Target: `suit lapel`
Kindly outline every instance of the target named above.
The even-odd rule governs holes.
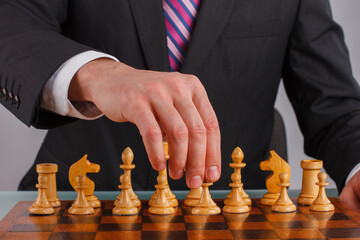
[[[162,0],[129,0],[130,5],[133,13],[139,36],[141,44],[144,54],[146,61],[150,70],[163,71],[169,71],[169,65],[167,44],[163,9],[162,4]]]
[[[218,40],[223,30],[235,4],[236,0],[203,0],[198,15],[195,26],[187,53],[182,67],[181,72],[186,73],[195,73],[200,69],[201,65],[212,49]]]

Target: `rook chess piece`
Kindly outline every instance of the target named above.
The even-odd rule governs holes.
[[[281,187],[280,195],[274,205],[272,205],[272,211],[277,212],[283,213],[287,213],[296,211],[296,207],[290,199],[288,195],[287,188],[289,185],[290,187],[289,179],[290,177],[288,173],[282,173],[279,175],[280,183],[277,184]]]
[[[190,191],[187,195],[185,200],[184,203],[185,206],[194,207],[199,201],[201,197],[202,192],[202,188],[200,187],[201,188],[191,189]]]
[[[213,215],[218,214],[222,211],[220,209],[212,199],[209,190],[209,185],[210,187],[213,183],[205,180],[202,185],[202,193],[201,197],[199,201],[196,205],[192,210],[192,214],[197,215]]]
[[[68,210],[69,214],[78,215],[88,215],[93,214],[95,213],[94,208],[90,206],[85,196],[84,190],[88,187],[85,185],[86,181],[86,180],[85,176],[81,175],[80,175],[76,178],[77,184],[75,187],[77,191],[77,197],[73,204],[72,205]]]
[[[327,212],[334,211],[334,206],[327,197],[325,190],[325,185],[326,187],[329,183],[325,181],[327,177],[326,173],[320,172],[318,175],[318,180],[320,181],[315,184],[319,186],[318,196],[310,206],[310,210],[312,211],[323,212]]]
[[[41,215],[50,215],[54,213],[54,209],[49,203],[47,199],[46,194],[45,192],[48,185],[48,180],[46,176],[40,175],[38,177],[38,183],[36,186],[38,189],[38,195],[36,200],[29,209],[30,214]]]
[[[280,181],[279,177],[280,173],[284,172],[288,174],[290,179],[290,174],[291,172],[289,164],[285,161],[274,151],[270,151],[270,157],[266,160],[261,162],[260,165],[261,170],[266,171],[272,171],[273,173],[269,175],[266,179],[266,185],[268,192],[264,194],[264,195],[260,201],[261,204],[270,206],[274,204],[279,197],[281,188],[278,184]]]
[[[36,171],[40,174],[38,175],[46,176],[47,180],[47,184],[45,192],[46,194],[47,199],[49,203],[52,207],[59,207],[61,204],[57,195],[56,177],[56,173],[58,170],[58,166],[57,164],[49,163],[44,163],[42,164],[37,164],[36,167]]]
[[[148,210],[150,214],[161,215],[173,214],[175,211],[173,207],[169,204],[168,199],[166,196],[165,190],[167,186],[166,185],[166,177],[160,174],[157,178],[158,184],[155,186],[158,190],[158,195],[156,200],[154,200],[152,204]]]
[[[124,174],[120,176],[120,179],[121,185],[119,185],[119,188],[122,189],[121,194],[117,197],[117,201],[115,201],[115,206],[112,211],[114,215],[134,215],[138,214],[139,210],[138,209],[133,203],[131,200],[129,193],[130,185],[130,180],[128,175]]]
[[[241,185],[239,191],[244,203],[249,206],[252,204],[251,199],[250,199],[248,194],[244,191],[242,182],[241,181],[241,169],[245,167],[246,165],[247,164],[242,162],[244,157],[244,155],[242,151],[239,147],[236,147],[233,152],[231,156],[233,161],[233,163],[228,164],[233,168],[235,173],[240,174],[240,181]],[[227,196],[224,202],[224,204],[227,204],[233,193],[233,188],[230,193]]]
[[[323,166],[323,162],[320,160],[302,160],[301,162],[301,166],[303,170],[302,185],[302,190],[299,196],[298,201],[299,204],[308,206],[311,205],[316,198],[319,190],[319,186],[316,183],[318,179],[318,173],[320,173],[320,170]]]
[[[223,207],[223,212],[230,213],[246,213],[250,211],[250,209],[248,205],[244,203],[244,202],[241,195],[240,188],[241,188],[243,184],[241,182],[241,177],[240,173],[237,172],[232,174],[231,178],[233,182],[229,184],[232,188],[232,192],[231,197],[225,204],[224,209]]]

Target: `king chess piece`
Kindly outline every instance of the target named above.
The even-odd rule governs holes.
[[[47,177],[45,176],[39,175],[38,178],[38,183],[36,186],[38,189],[38,194],[37,198],[30,208],[29,207],[29,211],[31,214],[40,215],[50,215],[54,213],[54,209],[49,203],[46,196],[46,192],[45,192],[48,185],[47,181],[48,181]]]
[[[296,211],[296,207],[290,199],[288,195],[287,188],[290,184],[289,181],[290,177],[288,173],[282,173],[279,175],[280,183],[277,184],[281,187],[280,195],[274,205],[272,205],[272,211],[277,212],[283,213],[287,213]]]
[[[162,175],[158,175],[157,180],[158,184],[155,186],[158,191],[158,194],[157,199],[154,200],[148,211],[152,214],[157,215],[165,215],[172,214],[175,212],[174,208],[170,205],[167,197],[165,191],[166,187],[166,177]]]
[[[319,182],[315,183],[319,186],[319,190],[317,198],[314,201],[310,206],[310,210],[312,211],[323,212],[327,212],[334,211],[334,206],[330,201],[327,196],[325,190],[325,185],[326,187],[329,183],[325,181],[327,177],[326,173],[321,172],[318,174],[318,178]]]
[[[121,192],[114,204],[115,206],[112,211],[114,215],[135,215],[139,213],[139,209],[135,206],[131,200],[129,192],[130,186],[130,180],[128,175],[124,174],[120,176],[120,180],[121,184],[119,187],[122,191]]]
[[[85,176],[81,175],[79,175],[76,179],[77,184],[75,187],[77,191],[77,198],[69,209],[68,212],[73,215],[88,215],[93,214],[95,213],[94,209],[88,202],[85,195],[84,191],[86,188],[86,180]]]

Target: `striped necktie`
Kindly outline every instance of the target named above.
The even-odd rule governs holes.
[[[171,71],[178,71],[182,65],[190,40],[192,31],[197,15],[201,0],[163,0],[163,4],[165,19],[165,23],[167,34],[167,40],[169,56],[170,68]]]

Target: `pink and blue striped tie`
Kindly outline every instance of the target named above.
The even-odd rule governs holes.
[[[163,0],[163,5],[165,17],[165,22],[167,33],[167,39],[169,56],[170,68],[171,71],[179,71],[179,70],[183,63],[190,40],[192,31],[197,15],[201,0]]]

